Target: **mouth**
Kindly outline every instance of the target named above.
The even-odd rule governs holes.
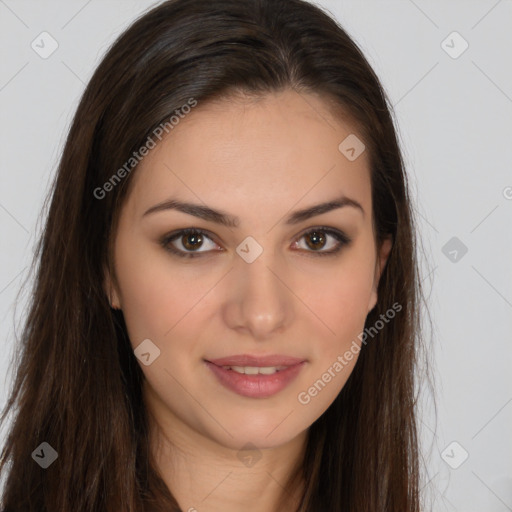
[[[261,356],[242,354],[244,355],[236,355],[215,359],[207,359],[205,360],[218,366],[241,367],[254,367],[258,368],[265,367],[287,367],[295,365],[305,361],[304,359],[290,356],[280,355],[271,355]]]
[[[279,392],[289,385],[298,375],[306,362],[304,359],[280,355],[262,356],[239,355],[219,359],[203,360],[207,367],[213,372],[219,383],[228,389],[242,396],[254,398],[266,398]]]
[[[272,375],[278,372],[289,368],[289,366],[265,366],[261,367],[251,366],[226,366],[224,365],[220,367],[226,370],[230,370],[236,372],[240,374],[251,375]]]

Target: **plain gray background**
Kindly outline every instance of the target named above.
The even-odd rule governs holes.
[[[394,107],[422,241],[422,272],[434,328],[432,334],[436,381],[437,416],[426,394],[421,415],[423,454],[427,468],[424,490],[435,511],[492,512],[512,511],[512,127],[512,1],[325,0],[316,2],[330,11],[361,47],[380,78]],[[0,404],[4,406],[11,382],[10,363],[16,325],[24,319],[26,295],[20,295],[16,312],[13,308],[21,285],[27,274],[34,245],[41,227],[38,218],[56,166],[71,117],[86,83],[111,41],[153,2],[138,0],[42,1],[0,0],[0,35],[3,61],[0,69],[1,147],[0,202],[1,243],[0,260],[0,305],[2,350],[0,354]],[[51,49],[49,36],[39,36],[44,30],[59,44],[55,52],[44,59],[30,46],[46,38],[45,49]]]

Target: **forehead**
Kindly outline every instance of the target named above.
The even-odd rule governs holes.
[[[371,212],[371,189],[368,156],[365,150],[352,162],[339,148],[341,142],[355,136],[354,124],[333,111],[332,105],[319,96],[287,90],[257,98],[234,97],[198,105],[188,114],[180,118],[179,122],[144,158],[135,170],[127,207],[135,214],[157,202],[172,196],[206,203],[210,206],[229,211],[233,209],[243,220],[243,211],[254,214],[266,208],[273,208],[274,213],[291,208],[295,204],[307,205],[344,194],[361,202],[367,212]]]

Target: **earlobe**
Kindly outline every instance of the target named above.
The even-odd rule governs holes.
[[[388,235],[382,242],[379,250],[379,254],[376,263],[375,267],[374,280],[369,304],[368,309],[368,313],[376,306],[378,298],[378,284],[379,284],[381,275],[388,260],[391,249],[393,244],[392,241],[392,237]]]

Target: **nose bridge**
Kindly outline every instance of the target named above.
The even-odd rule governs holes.
[[[269,249],[265,250],[262,246],[258,252],[253,239],[241,243],[237,250],[240,255],[235,261],[231,277],[232,281],[231,291],[228,295],[226,320],[231,328],[248,330],[254,339],[262,339],[271,336],[273,332],[283,330],[291,321],[293,306],[293,296],[285,285],[286,281],[286,266],[281,264],[278,254]],[[253,252],[251,258],[245,257]],[[252,258],[259,252],[256,257]]]

